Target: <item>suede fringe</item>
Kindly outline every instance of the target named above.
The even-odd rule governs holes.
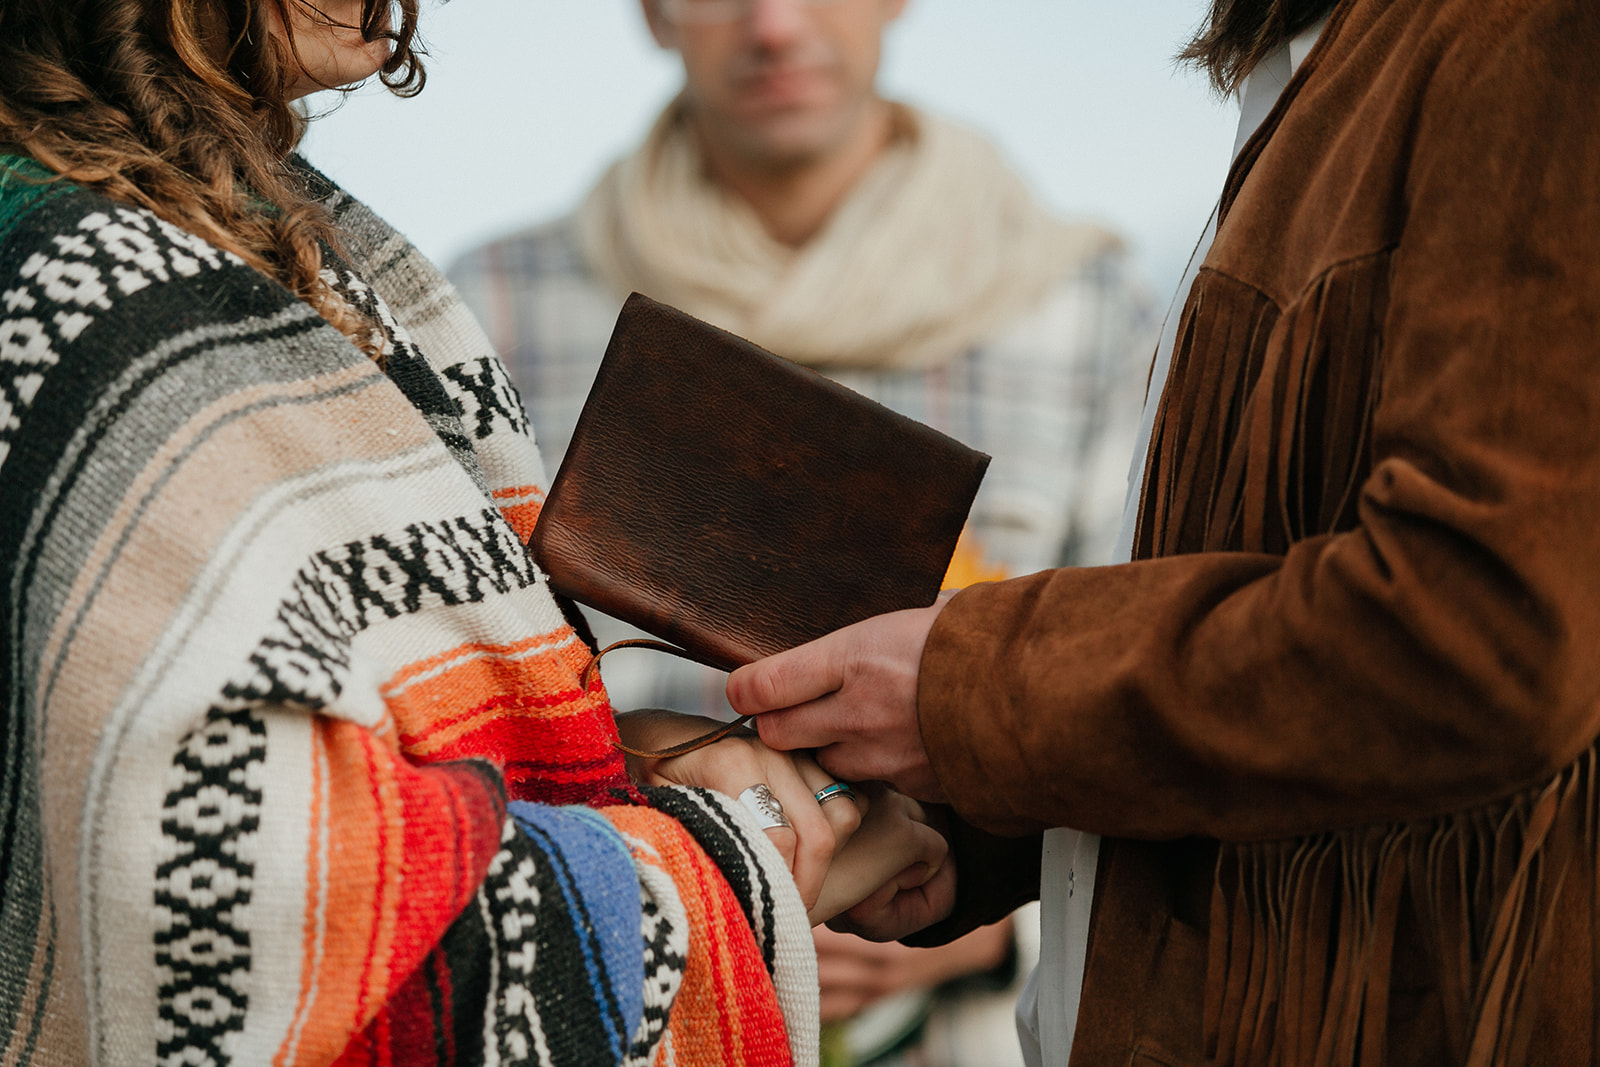
[[[1327,273],[1285,313],[1263,293],[1224,275],[1204,269],[1192,289],[1180,325],[1171,370],[1153,435],[1135,559],[1197,551],[1283,552],[1297,540],[1355,525],[1358,487],[1370,466],[1371,423],[1378,403],[1381,324],[1388,307],[1388,254],[1343,263]]]
[[[1599,757],[1594,749],[1547,785],[1483,808],[1407,824],[1357,829],[1286,842],[1223,847],[1214,889],[1205,1017],[1208,1061],[1242,1067],[1377,1067],[1390,1055],[1391,980],[1397,951],[1430,955],[1438,1000],[1450,1063],[1489,1067],[1522,1063],[1537,1025],[1540,981],[1554,944],[1553,916],[1569,877],[1598,893]],[[1257,290],[1213,270],[1203,270],[1189,295],[1152,441],[1135,557],[1145,558],[1199,551],[1284,552],[1298,540],[1355,527],[1359,488],[1370,469],[1373,421],[1381,390],[1381,326],[1388,309],[1389,253],[1382,253],[1333,267],[1285,310]],[[1597,1020],[1591,1056],[1600,1055],[1600,1006],[1590,1008]],[[1600,935],[1593,939],[1592,975],[1600,976]],[[1589,925],[1600,915],[1600,900],[1590,900]]]
[[[1553,917],[1569,882],[1598,883],[1595,870],[1580,874],[1574,865],[1595,862],[1600,811],[1599,758],[1594,748],[1549,784],[1475,811],[1382,828],[1366,828],[1286,842],[1224,847],[1214,890],[1206,1017],[1208,1060],[1240,1067],[1369,1067],[1387,1062],[1391,968],[1402,921],[1428,939],[1420,946],[1433,960],[1450,1062],[1473,1067],[1501,1067],[1524,1062],[1539,1014],[1540,981],[1555,943]]]

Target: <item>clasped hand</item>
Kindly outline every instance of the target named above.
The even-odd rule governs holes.
[[[923,743],[917,709],[918,679],[923,650],[936,618],[954,593],[950,591],[929,607],[884,614],[842,629],[810,643],[740,668],[728,679],[727,696],[735,711],[755,718],[762,741],[782,751],[812,750],[822,768],[846,781],[887,781],[904,793],[925,802],[938,803],[945,799]],[[947,917],[954,908],[956,871],[952,856],[934,877],[919,885],[902,878],[885,886],[828,924],[873,940],[894,940]]]
[[[719,743],[679,756],[660,760],[629,756],[629,773],[647,786],[672,784],[708,788],[736,797],[751,785],[766,784],[781,804],[788,824],[766,830],[789,866],[813,925],[835,918],[892,888],[891,896],[929,884],[944,875],[947,843],[919,802],[877,782],[856,785],[854,798],[840,797],[820,804],[814,794],[838,780],[806,755],[773,751],[752,731],[740,729]],[[653,709],[619,715],[617,725],[629,747],[655,752],[706,733],[706,718]]]

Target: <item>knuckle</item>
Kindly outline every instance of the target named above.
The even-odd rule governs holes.
[[[859,829],[862,821],[862,815],[856,801],[840,799],[830,802],[824,809],[836,835],[847,837]]]
[[[786,659],[775,664],[774,668],[760,677],[759,694],[763,706],[776,709],[787,705],[793,667]]]
[[[772,748],[782,748],[781,743],[783,739],[786,725],[783,715],[777,712],[760,715],[755,721],[756,729],[760,739],[763,743]]]
[[[769,702],[774,689],[773,671],[770,665],[759,665],[743,668],[731,675],[726,688],[726,694],[732,706],[742,713],[768,711],[773,705]]]
[[[767,668],[754,676],[753,681],[754,696],[760,708],[772,710],[784,708],[790,703],[790,694],[794,687],[797,668],[792,657],[781,656],[771,661]]]

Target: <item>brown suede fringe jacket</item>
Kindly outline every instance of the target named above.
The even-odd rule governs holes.
[[[1134,564],[1052,572],[966,590],[940,616],[923,655],[918,711],[934,768],[958,811],[959,913],[924,943],[996,916],[1037,888],[1037,838],[999,839],[1066,825],[1105,835],[1073,1064],[1590,1064],[1597,1060],[1597,736],[1600,732],[1600,3],[1595,0],[1345,0],[1226,182],[1219,235],[1186,302],[1145,478]]]

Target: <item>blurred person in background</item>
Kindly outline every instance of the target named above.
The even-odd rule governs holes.
[[[987,140],[969,130],[880,96],[876,85],[884,33],[905,8],[905,0],[643,0],[643,13],[657,42],[682,58],[685,82],[638,150],[612,167],[574,215],[489,243],[456,262],[450,276],[485,326],[522,392],[545,456],[555,463],[567,446],[622,301],[635,290],[698,315],[994,456],[946,585],[955,586],[1062,565],[1105,561],[1114,541],[1148,360],[1147,309],[1115,236],[1095,226],[1062,222],[1045,211]],[[875,1001],[881,1009],[851,1029],[852,1056],[870,1057],[915,1030],[930,999],[904,991],[956,978],[934,1028],[967,1010],[994,1019],[999,1036],[963,1062],[995,1066],[1013,1045],[1007,995],[959,995],[1011,982],[1017,949],[1003,925],[937,951],[919,952],[818,931],[825,1014],[837,1020]],[[615,664],[606,681],[619,705],[723,711],[725,674],[677,662],[638,657]],[[599,617],[594,625],[603,642],[632,634]]]

